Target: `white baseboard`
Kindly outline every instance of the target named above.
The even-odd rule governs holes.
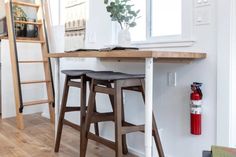
[[[50,116],[48,112],[42,112],[41,116],[46,118],[50,119]]]
[[[138,150],[133,148],[129,146],[128,149],[130,153],[139,157],[145,157],[145,156],[144,152],[138,151]],[[173,157],[169,155],[165,153],[165,157]],[[153,157],[156,157],[158,157],[154,155],[156,154],[153,154]]]
[[[129,146],[128,149],[130,153],[139,157],[145,157],[145,156],[144,152],[139,151]]]

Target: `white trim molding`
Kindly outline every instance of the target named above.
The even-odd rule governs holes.
[[[136,46],[140,48],[148,49],[159,48],[174,48],[185,47],[189,47],[193,46],[196,42],[193,35],[193,21],[188,19],[193,19],[193,11],[192,13],[193,2],[188,0],[182,0],[182,33],[179,35],[169,35],[165,36],[153,37],[151,35],[151,11],[150,13],[151,7],[151,0],[147,0],[147,7],[146,12],[147,16],[146,21],[146,40],[140,41],[134,41],[130,44],[133,46]],[[112,41],[115,46],[118,42],[117,40],[118,38],[118,34],[120,30],[119,25],[115,22],[113,22],[112,25],[113,34],[112,35]]]
[[[154,42],[149,41],[139,42],[134,42],[131,44],[140,48],[144,48],[146,49],[151,48],[149,49],[156,48],[163,48],[180,47],[190,47],[194,45],[196,41],[194,40],[165,40],[161,41],[157,41],[159,42],[152,41]]]
[[[233,115],[236,114],[234,105],[236,100],[235,101],[236,96],[234,96],[236,93],[236,88],[235,84],[236,72],[235,68],[236,62],[236,37],[235,39],[236,33],[236,20],[235,22],[236,14],[236,0],[218,0],[218,6],[217,8],[218,12],[217,16],[218,18],[217,27],[218,25],[217,32],[218,32],[217,36],[217,96],[217,134],[216,141],[217,145],[226,146],[233,146],[232,136],[233,136],[233,125],[236,121],[233,119]],[[235,133],[236,129],[234,132]]]
[[[230,146],[235,147],[236,147],[236,133],[235,135],[236,129],[236,0],[231,0],[231,4],[230,27],[231,25],[230,32],[230,84],[231,82],[230,91],[230,125],[229,123],[230,127],[230,137],[229,142]]]

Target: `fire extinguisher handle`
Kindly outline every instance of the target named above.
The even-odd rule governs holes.
[[[203,96],[201,89],[198,87],[197,88],[197,92],[199,93],[201,100]]]

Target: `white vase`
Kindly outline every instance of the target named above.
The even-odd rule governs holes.
[[[131,44],[131,37],[130,33],[128,29],[124,29],[120,30],[120,31],[118,35],[118,45],[121,46],[130,46]]]

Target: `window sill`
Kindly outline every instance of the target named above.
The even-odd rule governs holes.
[[[193,46],[196,41],[194,40],[168,40],[164,41],[146,41],[136,42],[132,42],[132,46],[136,46],[140,48],[147,48],[145,49],[152,48],[166,48],[183,47],[189,47]]]

